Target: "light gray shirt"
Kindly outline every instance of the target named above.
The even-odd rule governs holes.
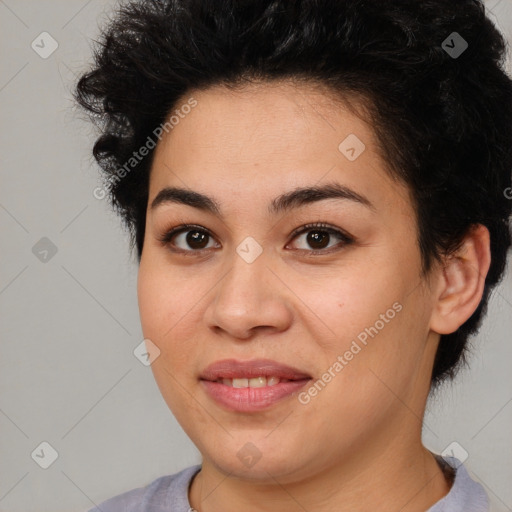
[[[202,468],[199,464],[184,469],[177,473],[160,477],[144,487],[134,489],[109,499],[88,512],[190,512],[192,509],[188,500],[188,487],[195,474]],[[488,498],[482,485],[471,478],[463,464],[457,459],[453,457],[442,457],[454,469],[455,475],[451,489],[447,495],[431,507],[425,512],[489,512]]]

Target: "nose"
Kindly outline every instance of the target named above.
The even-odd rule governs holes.
[[[237,339],[250,339],[257,333],[262,331],[279,332],[286,330],[291,323],[293,317],[290,298],[292,293],[278,276],[276,271],[272,270],[270,262],[264,251],[255,261],[248,263],[233,250],[233,255],[230,259],[230,267],[214,288],[204,315],[204,319],[210,328],[217,331],[222,331]]]

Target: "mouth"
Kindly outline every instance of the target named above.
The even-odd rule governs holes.
[[[273,360],[265,359],[257,359],[245,361],[241,361],[233,359],[226,359],[214,362],[204,369],[200,376],[201,380],[216,382],[224,380],[229,380],[237,382],[241,385],[243,380],[253,381],[254,387],[262,387],[261,383],[263,378],[267,379],[267,383],[271,385],[275,384],[272,379],[277,379],[281,381],[294,381],[306,379],[311,379],[310,375],[296,368]],[[244,384],[243,387],[247,387],[250,383]]]
[[[257,412],[268,408],[280,401],[295,394],[313,379],[310,375],[296,368],[270,360],[263,359],[247,361],[239,361],[231,359],[216,362],[209,366],[201,373],[200,380],[203,387],[208,396],[225,409],[240,412]]]
[[[250,377],[252,378],[240,377],[231,379],[229,378],[220,378],[215,381],[216,382],[224,384],[224,385],[236,388],[260,388],[268,386],[274,386],[282,382],[289,382],[294,380],[281,378],[276,376],[260,376],[256,377]]]

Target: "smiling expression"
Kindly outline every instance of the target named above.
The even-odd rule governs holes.
[[[219,86],[192,93],[198,104],[158,143],[151,170],[145,236],[138,278],[138,297],[143,334],[160,349],[160,356],[151,364],[155,379],[168,406],[203,456],[225,472],[262,478],[269,472],[284,478],[306,477],[342,460],[375,457],[377,452],[418,439],[438,336],[429,329],[434,299],[422,275],[414,209],[407,188],[389,176],[372,127],[325,92],[302,85],[281,83],[257,85],[231,91]],[[260,460],[250,468],[244,465],[240,453],[249,442],[256,447]],[[305,375],[301,379],[287,379],[273,363],[290,366]],[[208,366],[219,361],[216,374],[206,375]],[[352,152],[342,141],[365,145]],[[307,404],[299,401],[299,392],[309,392]],[[316,393],[307,391],[320,380]],[[392,319],[385,315],[391,309],[395,310]]]

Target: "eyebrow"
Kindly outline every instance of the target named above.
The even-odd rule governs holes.
[[[346,186],[335,182],[320,186],[302,187],[294,189],[279,196],[272,200],[268,207],[268,213],[275,215],[309,204],[323,200],[330,199],[340,199],[352,201],[365,206],[374,211],[375,207],[369,200],[369,199]],[[168,203],[176,203],[190,206],[216,215],[222,218],[220,203],[213,198],[198,192],[186,189],[174,187],[166,187],[161,189],[150,205],[151,210],[155,209],[159,206]]]

